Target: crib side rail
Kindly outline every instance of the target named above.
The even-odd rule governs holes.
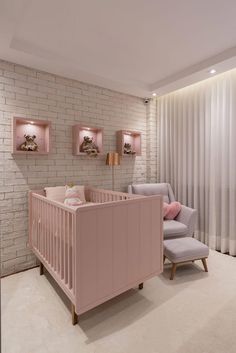
[[[73,301],[75,288],[75,265],[74,261],[75,257],[75,249],[76,223],[75,211],[70,209],[65,206],[53,201],[47,199],[41,195],[30,191],[29,200],[30,205],[29,230],[29,242],[32,249],[35,254],[62,288],[69,297]]]
[[[120,192],[103,189],[91,188],[89,188],[89,198],[91,202],[101,203],[108,202],[117,201],[128,200],[142,197],[142,196],[131,194]]]

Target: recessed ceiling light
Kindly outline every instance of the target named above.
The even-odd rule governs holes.
[[[214,69],[212,69],[208,72],[211,74],[215,74],[216,72],[216,70]]]
[[[157,95],[154,91],[152,94],[153,97],[156,97]]]

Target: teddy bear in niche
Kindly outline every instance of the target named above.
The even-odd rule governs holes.
[[[84,136],[84,141],[82,143],[80,147],[80,152],[86,152],[88,155],[96,157],[98,155],[99,151],[99,149],[97,145],[93,142],[93,138],[92,138],[88,136]]]
[[[136,151],[132,150],[131,144],[129,143],[124,143],[124,154],[129,154],[133,155],[136,154]]]
[[[38,149],[38,146],[36,142],[34,141],[36,137],[36,135],[26,135],[25,133],[24,138],[25,136],[25,142],[20,145],[20,150],[25,151],[36,151],[37,153]]]

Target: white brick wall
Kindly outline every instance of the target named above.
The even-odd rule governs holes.
[[[72,131],[71,126],[80,122],[93,126],[104,127],[104,153],[116,149],[116,130],[125,129],[142,130],[142,156],[133,159],[123,158],[121,165],[115,169],[117,190],[125,190],[129,183],[135,182],[156,181],[156,139],[155,102],[147,109],[142,99],[46,73],[17,65],[0,60],[0,177],[1,247],[2,275],[13,273],[35,265],[35,258],[27,247],[28,233],[28,211],[27,194],[29,190],[41,188],[47,186],[60,185],[71,182],[83,184],[89,184],[104,188],[111,188],[111,169],[105,165],[105,155],[95,160],[82,156],[78,157],[72,155]],[[52,153],[47,156],[11,156],[11,120],[13,115],[30,118],[50,120],[52,124]],[[147,144],[146,137],[147,131],[150,135]],[[146,151],[146,143],[149,147],[151,141],[150,147]]]
[[[158,127],[158,123],[156,117],[156,107],[157,101],[158,100],[154,99],[150,101],[150,102],[146,107],[147,124],[146,129],[146,134],[147,138],[146,145],[146,163],[147,171],[146,169],[147,177],[147,181],[151,183],[156,182],[159,180],[159,174],[158,170],[159,162],[158,163],[159,158],[159,154],[158,152],[159,150],[158,145],[159,147],[157,136]]]

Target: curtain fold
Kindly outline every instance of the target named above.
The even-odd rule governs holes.
[[[157,117],[159,121],[160,156],[160,182],[168,182],[172,185],[177,199],[183,203],[198,210],[198,219],[196,237],[207,244],[212,248],[236,256],[236,69],[158,98],[157,103]]]

